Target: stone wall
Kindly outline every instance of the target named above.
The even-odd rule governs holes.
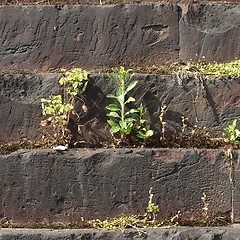
[[[166,105],[168,108],[164,117],[166,124],[166,129],[169,134],[182,131],[182,117],[186,118],[185,122],[189,130],[196,125],[208,128],[213,135],[222,136],[223,129],[235,118],[240,115],[239,102],[238,94],[240,90],[239,79],[225,79],[207,80],[203,77],[200,79],[191,79],[187,81],[182,81],[174,76],[169,76],[146,74],[138,74],[134,76],[139,82],[136,88],[130,93],[138,100],[130,107],[138,107],[141,102],[148,108],[148,112],[151,125],[155,133],[159,135],[161,131],[161,125],[159,119],[162,105]],[[60,74],[2,74],[0,77],[0,105],[1,109],[0,120],[0,142],[8,142],[24,138],[35,139],[41,137],[42,132],[38,130],[42,119],[40,102],[42,97],[46,99],[49,95],[60,93],[58,81],[61,76]],[[88,109],[85,113],[81,110],[82,104],[81,100],[76,102],[76,109],[80,117],[78,122],[81,126],[81,135],[76,136],[79,140],[94,144],[101,142],[105,142],[110,138],[110,134],[106,115],[108,111],[104,108],[112,101],[105,96],[114,91],[115,86],[106,74],[91,74],[89,78],[89,84],[84,96],[85,103]]]
[[[115,240],[137,239],[152,240],[181,240],[185,239],[198,240],[235,240],[239,238],[240,234],[238,227],[199,228],[176,227],[178,228],[163,229],[159,228],[148,229],[144,229],[145,234],[140,235],[137,230],[113,231],[84,230],[53,230],[27,229],[0,229],[1,236],[1,240],[19,240],[23,239],[28,240],[35,240],[39,239],[44,240],[77,240],[81,239],[90,240],[104,240],[108,239]]]
[[[208,217],[216,217],[229,218],[232,213],[236,221],[240,219],[239,210],[240,194],[238,185],[239,175],[239,151],[234,152],[233,162],[234,166],[231,173],[223,150],[187,149],[74,149],[64,152],[46,149],[47,150],[23,150],[7,155],[0,155],[0,182],[1,186],[0,193],[0,216],[4,219],[9,219],[17,223],[49,221],[61,221],[65,222],[80,221],[81,217],[88,219],[114,217],[121,213],[134,214],[145,213],[149,198],[149,190],[152,186],[154,201],[160,208],[160,212],[157,216],[159,220],[169,219],[180,211],[183,217],[203,220],[203,208],[204,206],[201,197],[206,194],[209,205]]]
[[[148,66],[183,60],[196,59],[196,53],[200,59],[204,55],[207,61],[226,61],[239,58],[240,50],[239,42],[240,30],[240,14],[239,5],[214,5],[196,4],[192,5],[184,4],[162,4],[122,5],[55,5],[9,6],[0,6],[0,32],[1,36],[0,43],[0,68],[5,69],[27,69],[41,71],[47,71],[64,67],[80,67],[88,69],[99,69],[122,65]]]

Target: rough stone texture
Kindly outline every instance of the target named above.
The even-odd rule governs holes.
[[[204,55],[207,61],[228,61],[236,58],[240,58],[240,5],[235,6],[233,5],[209,5],[197,4],[195,5],[190,5],[180,21],[179,32],[180,30],[180,59],[185,60],[202,58]],[[195,57],[197,53],[198,57]]]
[[[41,113],[40,102],[42,97],[47,98],[51,94],[58,94],[59,92],[58,75],[49,75],[47,74],[43,76],[36,74],[14,74],[16,75],[4,74],[6,75],[0,74],[0,107],[1,111],[0,116],[0,142],[12,141],[24,138],[28,138],[32,139],[36,138],[39,134],[38,130],[41,117]]]
[[[236,227],[200,228],[196,228],[178,227],[179,228],[165,229],[145,229],[146,234],[141,235],[135,230],[115,231],[107,231],[85,230],[40,230],[18,229],[0,229],[0,240],[40,240],[77,240],[81,239],[88,240],[125,240],[123,239],[135,240],[185,240],[189,239],[194,240],[235,240],[239,239],[240,235],[240,229]]]
[[[123,63],[128,63],[135,62],[135,64],[146,65],[157,63],[164,63],[170,61],[175,61],[178,59],[179,43],[178,29],[179,9],[177,5],[167,4],[147,5],[105,5],[101,6],[87,5],[31,6],[0,6],[0,32],[1,36],[0,45],[0,67],[6,69],[38,69],[48,70],[54,68],[80,67],[88,69],[116,66]]]
[[[219,150],[155,149],[74,149],[64,152],[58,152],[54,150],[23,150],[7,155],[0,155],[0,188],[0,218],[8,218],[18,223],[35,221],[36,222],[45,220],[66,222],[80,220],[82,216],[86,219],[113,217],[122,213],[131,214],[144,213],[148,202],[150,186],[153,188],[154,202],[159,205],[161,210],[157,218],[162,219],[170,218],[179,211],[184,215],[202,219],[202,211],[203,205],[201,198],[204,192],[207,196],[210,216],[229,216],[231,209],[231,187],[229,179],[229,174],[223,151]]]
[[[189,1],[181,1],[177,4],[158,4],[102,5],[56,5],[44,6],[40,5],[24,6],[0,6],[0,32],[1,36],[0,43],[0,67],[4,69],[31,69],[46,70],[66,67],[80,67],[88,69],[100,69],[108,67],[123,65],[131,65],[142,66],[157,65],[180,60],[196,59],[196,53],[200,57],[205,56],[207,61],[227,61],[240,57],[240,32],[240,21],[240,5],[219,5],[197,4],[189,5]]]
[[[134,4],[149,3],[172,3],[187,2],[189,3],[195,1],[193,0],[147,0],[143,1],[137,0],[102,0],[103,5],[104,4],[129,4],[136,3]],[[14,4],[19,5],[26,4],[36,4],[43,3],[47,4],[51,3],[53,4],[57,1],[51,0],[44,0],[40,2],[38,1],[40,0],[0,0],[0,4]],[[100,0],[58,0],[57,3],[60,4],[100,4]],[[222,3],[226,3],[226,2],[225,0],[197,0],[198,3],[215,3],[213,2]],[[230,0],[226,1],[229,3],[239,4],[239,0]]]
[[[239,152],[235,152],[233,155],[233,166],[232,170],[233,182],[233,189],[232,193],[233,197],[233,203],[232,201],[233,207],[233,215],[236,222],[240,222],[240,188],[239,184],[240,178],[240,157]]]
[[[189,119],[185,121],[190,129],[196,124],[206,127],[215,134],[218,133],[220,137],[222,130],[235,118],[240,115],[240,100],[238,96],[240,91],[240,79],[210,80],[200,79],[180,80],[173,76],[147,75],[136,75],[135,79],[139,80],[139,84],[130,94],[137,99],[136,104],[130,107],[137,107],[142,102],[147,106],[152,127],[157,135],[161,130],[161,125],[159,121],[160,107],[167,104],[168,108],[163,120],[166,121],[166,128],[168,132],[180,132],[182,124],[182,116]],[[42,118],[41,113],[40,101],[42,97],[47,98],[51,93],[56,94],[60,92],[59,88],[58,79],[62,76],[59,74],[20,74],[18,75],[0,75],[0,106],[1,110],[0,119],[0,142],[7,142],[24,138],[35,139],[41,137],[41,132],[37,131],[40,122]],[[107,110],[104,108],[112,101],[105,96],[112,92],[115,87],[113,82],[105,75],[96,75],[89,76],[89,84],[85,96],[85,101],[89,111],[85,113],[81,110],[82,102],[78,101],[76,105],[77,112],[80,116],[81,134],[78,138],[89,143],[97,143],[107,141],[110,137],[109,128],[106,122],[106,118]]]

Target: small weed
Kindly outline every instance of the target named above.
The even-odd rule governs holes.
[[[148,203],[146,217],[149,213],[150,215],[150,216],[153,220],[155,223],[156,219],[156,215],[159,211],[159,206],[154,203],[153,204],[153,200],[152,187],[151,187],[149,191],[149,201]]]
[[[165,127],[166,123],[163,119],[165,114],[167,110],[167,106],[165,105],[164,104],[161,108],[161,109],[160,113],[159,118],[161,125],[161,134],[160,141],[164,139],[165,139]]]
[[[240,131],[237,127],[237,119],[234,119],[232,123],[233,124],[231,124],[227,127],[224,129],[223,133],[224,141],[231,144],[236,146],[240,145]]]
[[[89,221],[90,226],[97,229],[112,230],[123,230],[127,228],[133,228],[138,230],[139,234],[141,234],[145,232],[141,230],[144,229],[144,228],[158,226],[158,222],[156,220],[156,215],[159,211],[159,207],[154,202],[153,204],[153,199],[152,188],[150,188],[149,193],[149,200],[145,215],[134,215],[128,216],[124,214],[122,214],[118,217],[114,218],[106,218],[108,219],[102,221],[98,219],[93,220]]]
[[[42,114],[48,118],[44,120],[40,124],[46,134],[42,136],[50,141],[55,145],[64,145],[68,146],[71,141],[71,132],[69,129],[69,120],[72,115],[78,115],[74,108],[76,97],[82,101],[79,95],[83,93],[86,89],[88,82],[88,72],[79,68],[75,68],[70,71],[63,70],[64,75],[59,81],[60,85],[63,86],[63,95],[52,95],[47,99],[41,98],[42,108]],[[86,107],[83,103],[83,111],[86,111]]]
[[[201,198],[203,205],[204,205],[202,209],[203,211],[203,217],[206,224],[207,225],[208,225],[209,219],[209,211],[208,213],[209,209],[209,203],[207,202],[207,198],[205,197],[207,197],[205,193],[203,193],[203,196]]]
[[[207,63],[203,57],[203,60],[199,61],[189,61],[185,63],[176,63],[171,65],[172,73],[174,73],[183,78],[191,76],[196,77],[200,75],[212,75],[216,78],[227,77],[240,77],[240,60],[236,60],[226,63],[219,63],[215,62],[211,63]],[[209,77],[211,79],[214,77]]]

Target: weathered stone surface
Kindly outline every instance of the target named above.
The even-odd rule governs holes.
[[[22,138],[28,138],[32,139],[36,138],[39,134],[38,130],[41,117],[41,113],[40,102],[42,97],[46,98],[50,95],[59,93],[58,75],[49,75],[47,74],[43,76],[39,74],[18,74],[12,75],[4,74],[6,75],[0,74],[0,107],[1,111],[0,116],[0,143],[2,142],[18,140]]]
[[[240,188],[239,184],[240,178],[240,157],[239,152],[235,152],[233,155],[233,160],[232,158],[233,166],[231,170],[232,171],[233,185],[233,189],[232,193],[233,197],[233,203],[232,201],[233,207],[233,216],[236,222],[240,222]]]
[[[0,67],[6,69],[38,69],[46,70],[65,67],[80,67],[91,69],[110,67],[124,64],[142,66],[157,65],[174,61],[195,59],[197,53],[199,57],[205,56],[207,61],[227,61],[239,57],[240,48],[239,44],[239,24],[240,5],[229,5],[189,4],[189,1],[181,1],[173,0],[171,4],[159,4],[101,5],[59,5],[41,6],[37,5],[27,6],[0,6],[0,32],[1,36],[0,43]]]
[[[56,221],[76,221],[83,217],[87,219],[113,217],[121,213],[131,214],[144,213],[148,202],[150,186],[153,188],[154,202],[160,206],[159,219],[165,219],[175,215],[178,211],[189,216],[201,217],[203,205],[201,198],[204,192],[207,196],[207,201],[209,205],[209,216],[229,216],[231,209],[231,187],[229,179],[229,174],[223,151],[219,150],[155,149],[73,149],[65,152],[57,152],[53,150],[23,150],[7,155],[0,155],[0,182],[1,186],[0,193],[0,217],[12,219],[16,223],[47,220]]]
[[[240,79],[209,80],[205,80],[204,78],[186,81],[182,81],[173,76],[147,75],[136,75],[135,79],[139,80],[137,87],[130,93],[137,100],[135,105],[131,105],[131,107],[137,107],[142,101],[148,109],[151,125],[157,135],[161,130],[161,125],[159,121],[159,114],[163,105],[167,105],[168,109],[164,117],[164,121],[166,121],[166,128],[168,132],[181,132],[182,124],[182,116],[186,117],[186,124],[190,128],[197,124],[206,127],[215,134],[222,136],[222,130],[235,118],[240,115],[240,101],[238,96],[240,91]],[[41,132],[37,131],[40,122],[42,118],[41,113],[40,101],[42,97],[47,97],[51,94],[55,94],[59,93],[59,88],[58,79],[62,76],[59,74],[26,74],[24,75],[0,75],[0,106],[1,110],[0,119],[0,142],[7,142],[20,139],[24,137],[31,139],[35,139],[41,137]],[[90,75],[88,87],[84,99],[88,109],[86,113],[81,110],[82,102],[78,101],[76,105],[77,112],[80,115],[81,133],[78,137],[79,140],[83,140],[89,143],[97,143],[107,141],[110,137],[109,128],[106,122],[107,118],[106,115],[108,111],[104,108],[112,101],[105,96],[112,92],[115,87],[113,82],[105,75]]]
[[[58,0],[57,4],[100,4],[100,0]],[[0,0],[0,4],[26,4],[24,5],[33,4],[39,4],[39,0],[18,0],[17,2],[14,0]],[[102,4],[133,4],[133,3],[137,4],[142,3],[140,0],[101,0]],[[145,0],[144,3],[173,3],[186,2],[190,3],[191,0]],[[225,0],[211,0],[211,3],[217,2],[218,3],[225,3],[227,2]],[[40,3],[44,3],[48,4],[50,3],[54,4],[55,2],[51,0],[45,0],[47,1],[43,1]],[[238,0],[229,0],[227,1],[228,3],[232,3],[239,4]],[[200,0],[197,2],[205,3],[209,3],[209,0]]]
[[[115,231],[108,231],[86,230],[47,230],[15,229],[0,229],[0,240],[18,240],[22,239],[27,240],[39,240],[37,239],[46,240],[76,240],[80,239],[89,240],[122,240],[126,239],[133,240],[174,240],[184,240],[188,239],[195,240],[234,240],[239,239],[240,235],[240,229],[236,227],[200,228],[196,228],[178,227],[179,228],[165,229],[143,229],[147,234],[141,235],[135,230]]]
[[[100,4],[100,0],[60,0],[56,3],[61,4]],[[39,4],[39,0],[18,0],[17,2],[14,0],[0,0],[0,4],[13,4],[17,5],[26,4],[24,5],[33,4]],[[139,0],[101,0],[102,4],[133,4],[133,3],[137,4],[141,4],[143,2]],[[145,0],[144,3],[173,3],[186,2],[190,3],[192,1],[190,0]],[[217,2],[218,3],[223,3],[227,4],[225,0],[211,0],[211,3]],[[40,2],[43,3],[48,4],[50,3],[55,4],[55,2],[51,0],[48,0]],[[227,2],[230,3],[239,4],[238,0],[228,0]],[[209,3],[209,0],[200,0],[197,2],[205,3]]]
[[[240,5],[235,6],[233,5],[215,5],[193,4],[195,5],[190,5],[188,9],[181,19],[179,28],[180,34],[180,59],[186,60],[202,58],[204,56],[207,61],[228,61],[240,57]]]
[[[67,67],[80,67],[90,69],[115,66],[124,63],[129,63],[134,62],[139,65],[146,65],[158,63],[165,63],[169,61],[174,61],[178,59],[178,38],[178,29],[179,9],[176,5],[163,4],[147,5],[107,5],[99,6],[89,5],[29,6],[0,6],[0,32],[1,36],[0,45],[0,67],[6,69],[47,69]]]

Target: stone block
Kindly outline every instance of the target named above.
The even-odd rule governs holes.
[[[180,60],[200,59],[204,56],[206,61],[218,61],[223,62],[232,60],[240,57],[240,45],[237,43],[240,42],[239,35],[240,37],[240,5],[221,4],[217,5],[203,4],[192,4],[188,9],[181,19],[179,24],[180,40]]]
[[[228,79],[204,80],[204,76],[200,79],[190,79],[187,81],[180,81],[174,76],[169,76],[146,74],[136,74],[134,79],[139,80],[138,85],[129,94],[135,98],[136,102],[129,105],[132,108],[137,108],[141,102],[148,108],[148,116],[154,131],[158,136],[161,131],[161,125],[159,119],[161,106],[166,105],[168,108],[164,117],[166,124],[166,130],[170,135],[182,132],[182,117],[184,116],[189,130],[196,125],[205,127],[215,135],[222,137],[222,130],[234,119],[240,115],[239,102],[238,94],[240,90],[239,79]],[[42,132],[38,130],[41,119],[42,119],[40,102],[42,97],[46,98],[52,94],[59,94],[60,92],[58,81],[61,76],[60,74],[32,74],[4,75],[0,75],[0,106],[1,110],[0,119],[0,142],[7,142],[23,138],[36,139],[40,137]],[[85,114],[82,110],[82,102],[77,100],[76,109],[80,117],[79,122],[81,126],[81,134],[77,135],[77,139],[92,144],[106,142],[111,137],[107,123],[107,119],[106,115],[108,112],[105,107],[112,101],[105,96],[114,92],[115,84],[104,74],[90,74],[88,87],[84,95],[84,100],[88,109]]]
[[[58,5],[42,6],[38,5],[28,6],[0,6],[0,32],[1,36],[0,45],[0,67],[3,69],[16,69],[45,70],[74,67],[80,67],[88,69],[96,69],[117,66],[124,63],[129,64],[134,62],[137,66],[144,66],[156,64],[161,64],[178,59],[179,48],[178,23],[180,9],[174,4],[148,4],[144,5]]]
[[[183,214],[190,214],[190,216],[201,216],[203,205],[201,198],[205,192],[209,206],[209,216],[229,216],[231,209],[231,188],[229,180],[229,174],[224,157],[223,151],[219,150],[163,149],[74,149],[64,152],[60,152],[53,150],[23,150],[7,155],[0,155],[0,182],[1,186],[0,193],[1,204],[0,209],[1,218],[7,218],[19,223],[35,221],[36,222],[45,220],[66,222],[79,220],[83,217],[87,219],[114,217],[121,213],[132,214],[143,214],[146,210],[149,198],[149,190],[152,186],[153,200],[160,208],[159,219],[170,218],[179,211]]]

